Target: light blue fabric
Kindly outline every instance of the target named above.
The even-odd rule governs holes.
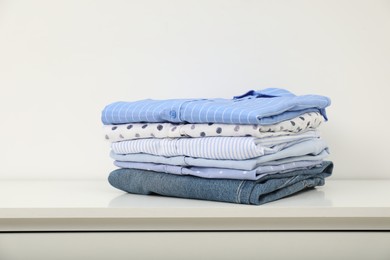
[[[118,169],[111,172],[108,178],[109,183],[116,188],[131,193],[147,195],[159,195],[175,197],[207,200],[246,204],[253,204],[258,205],[280,199],[306,189],[318,186],[324,185],[326,177],[332,175],[333,163],[324,161],[321,167],[315,167],[310,169],[293,171],[285,173],[267,175],[257,181],[245,180],[219,179],[209,179],[186,175],[188,176],[170,174],[134,169]]]
[[[321,165],[322,161],[301,161],[277,165],[261,166],[253,170],[248,171],[232,169],[199,167],[187,167],[170,165],[150,163],[131,162],[115,161],[114,164],[121,168],[140,169],[145,170],[180,175],[191,175],[203,178],[222,179],[256,180],[270,174],[283,173],[295,170],[300,170],[309,169]]]
[[[133,102],[115,102],[106,106],[102,112],[102,121],[105,125],[112,124],[121,124],[141,122],[166,122],[179,123],[183,122],[194,123],[211,123],[268,125],[291,119],[307,112],[319,112],[326,118],[325,108],[330,105],[331,101],[328,97],[317,95],[307,95],[297,96],[284,89],[273,88],[269,88],[259,91],[250,91],[246,94],[229,99],[180,99],[158,100],[147,99]]]
[[[261,156],[274,153],[303,141],[319,137],[318,131],[310,131],[297,135],[280,136],[264,138],[244,137],[215,137],[193,138],[162,138],[164,139],[154,138],[131,140],[111,143],[111,147],[114,152],[118,154],[145,153],[168,157],[177,156],[186,156],[202,158],[225,160],[242,160]]]
[[[114,159],[118,161],[147,162],[172,165],[207,167],[214,168],[225,168],[247,170],[252,170],[261,165],[270,165],[267,163],[272,163],[271,165],[275,165],[283,163],[296,162],[302,160],[309,160],[313,161],[322,160],[329,155],[326,142],[321,139],[312,139],[310,140],[301,142],[275,153],[258,157],[256,158],[244,160],[220,160],[199,158],[195,158],[183,156],[166,157],[147,154],[127,154],[123,155],[117,154],[111,151],[110,156]]]

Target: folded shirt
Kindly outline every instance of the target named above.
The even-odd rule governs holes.
[[[312,187],[324,185],[325,181],[324,179],[332,174],[333,167],[333,163],[329,161],[324,161],[321,167],[316,167],[309,169],[293,171],[286,173],[267,175],[257,181],[245,180],[219,179],[208,179],[191,176],[184,176],[134,169],[118,169],[111,172],[108,178],[109,183],[114,187],[130,193],[148,195],[159,195],[175,197],[227,202],[245,204],[253,204],[258,205],[273,201]]]
[[[117,154],[144,153],[168,157],[184,155],[185,156],[223,160],[225,159],[234,160],[240,160],[258,157],[263,155],[275,153],[285,148],[308,139],[319,138],[319,132],[312,130],[299,135],[281,136],[265,138],[243,137],[216,137],[194,138],[172,138],[156,139],[156,138],[132,140],[112,143],[110,148]]]
[[[207,137],[224,136],[239,137],[250,136],[260,138],[303,133],[305,131],[319,127],[324,120],[320,113],[316,112],[311,113],[306,113],[298,117],[272,125],[262,126],[264,125],[244,125],[208,123],[209,124],[184,124],[162,123],[136,123],[117,125],[105,125],[103,128],[106,140],[113,142],[136,139],[149,138],[169,138],[192,137]]]
[[[188,166],[187,167],[171,165],[151,163],[134,162],[118,161],[114,161],[114,165],[123,168],[138,169],[180,175],[190,175],[204,178],[223,179],[257,180],[269,174],[281,173],[285,173],[290,171],[308,169],[312,168],[316,166],[321,166],[322,161],[301,161],[288,163],[277,165],[272,165],[260,166],[253,170],[247,171],[239,170],[235,169],[219,168],[198,167]]]
[[[277,123],[294,118],[308,112],[319,112],[326,119],[325,108],[330,105],[330,98],[318,95],[307,95],[297,96],[286,90],[275,88],[269,88],[259,91],[250,91],[241,96],[237,96],[232,99],[180,99],[158,100],[147,99],[133,102],[115,102],[108,105],[103,109],[101,118],[104,125],[115,124],[121,124],[146,122],[199,123],[243,124],[253,124],[268,125]]]
[[[252,170],[261,165],[274,165],[304,160],[315,161],[322,160],[329,155],[327,143],[322,139],[308,139],[310,140],[300,142],[275,153],[261,156],[256,158],[244,160],[222,160],[199,158],[184,156],[178,156],[168,157],[137,153],[138,154],[117,154],[111,150],[110,156],[114,159],[120,161],[145,162],[184,166],[192,166],[216,168],[225,168],[247,170]]]

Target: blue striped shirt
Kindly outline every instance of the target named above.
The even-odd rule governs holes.
[[[206,123],[245,124],[268,125],[291,119],[307,112],[320,112],[326,120],[325,108],[330,105],[330,98],[318,95],[307,95],[297,96],[286,90],[275,88],[270,88],[259,91],[250,91],[241,96],[237,96],[232,99],[180,99],[158,100],[147,99],[133,102],[125,102],[121,101],[112,103],[105,107],[102,113],[102,122],[105,124],[121,124],[141,122]]]
[[[301,142],[305,140],[315,139],[319,137],[318,131],[310,131],[297,135],[271,137],[267,138],[241,137],[215,137],[193,138],[167,138],[159,139],[155,138],[132,140],[112,143],[111,147],[114,152],[118,154],[145,153],[168,157],[179,156],[183,155],[200,158],[205,158],[225,160],[226,159],[241,160],[258,157],[263,155],[275,153],[285,148]]]
[[[218,168],[225,168],[247,170],[252,170],[261,165],[275,165],[293,162],[311,160],[309,161],[318,160],[322,160],[329,156],[327,145],[325,141],[321,139],[309,139],[311,140],[301,142],[286,148],[278,152],[271,154],[261,156],[256,158],[243,160],[222,160],[190,157],[186,156],[181,156],[167,157],[141,153],[131,154],[117,154],[112,150],[110,154],[111,158],[120,161],[143,162],[147,162],[163,164],[187,166],[209,167]]]

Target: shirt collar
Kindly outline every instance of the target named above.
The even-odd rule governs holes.
[[[269,97],[282,97],[287,96],[294,97],[295,95],[287,90],[279,88],[265,88],[267,89],[260,90],[254,91],[256,90],[251,90],[246,93],[242,95],[232,97],[234,98],[232,99],[243,99],[250,98]]]

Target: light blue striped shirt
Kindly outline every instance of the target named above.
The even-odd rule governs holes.
[[[310,131],[297,135],[271,137],[267,138],[241,137],[216,137],[194,138],[167,138],[159,139],[155,138],[132,140],[112,143],[111,147],[114,152],[118,154],[145,153],[168,157],[179,156],[183,155],[200,158],[205,158],[225,160],[226,159],[241,160],[258,157],[263,155],[275,153],[285,148],[306,140],[319,138],[319,131]]]
[[[250,91],[243,95],[237,96],[232,99],[180,99],[158,100],[147,99],[133,102],[126,102],[120,101],[107,105],[102,112],[102,121],[105,125],[112,124],[121,124],[141,122],[204,123],[247,124],[268,125],[291,119],[307,112],[320,112],[325,119],[327,119],[325,109],[331,103],[328,97],[317,95],[307,95],[297,96],[286,90],[277,88],[270,88],[259,91]]]
[[[255,158],[243,160],[222,160],[190,157],[186,156],[181,156],[167,157],[141,153],[135,154],[118,154],[111,150],[110,156],[114,159],[118,161],[145,162],[174,165],[191,166],[205,167],[224,168],[247,170],[252,170],[261,165],[276,165],[293,162],[304,161],[324,160],[329,154],[326,142],[321,139],[309,139],[311,140],[301,142],[286,148],[276,153],[265,155]]]

